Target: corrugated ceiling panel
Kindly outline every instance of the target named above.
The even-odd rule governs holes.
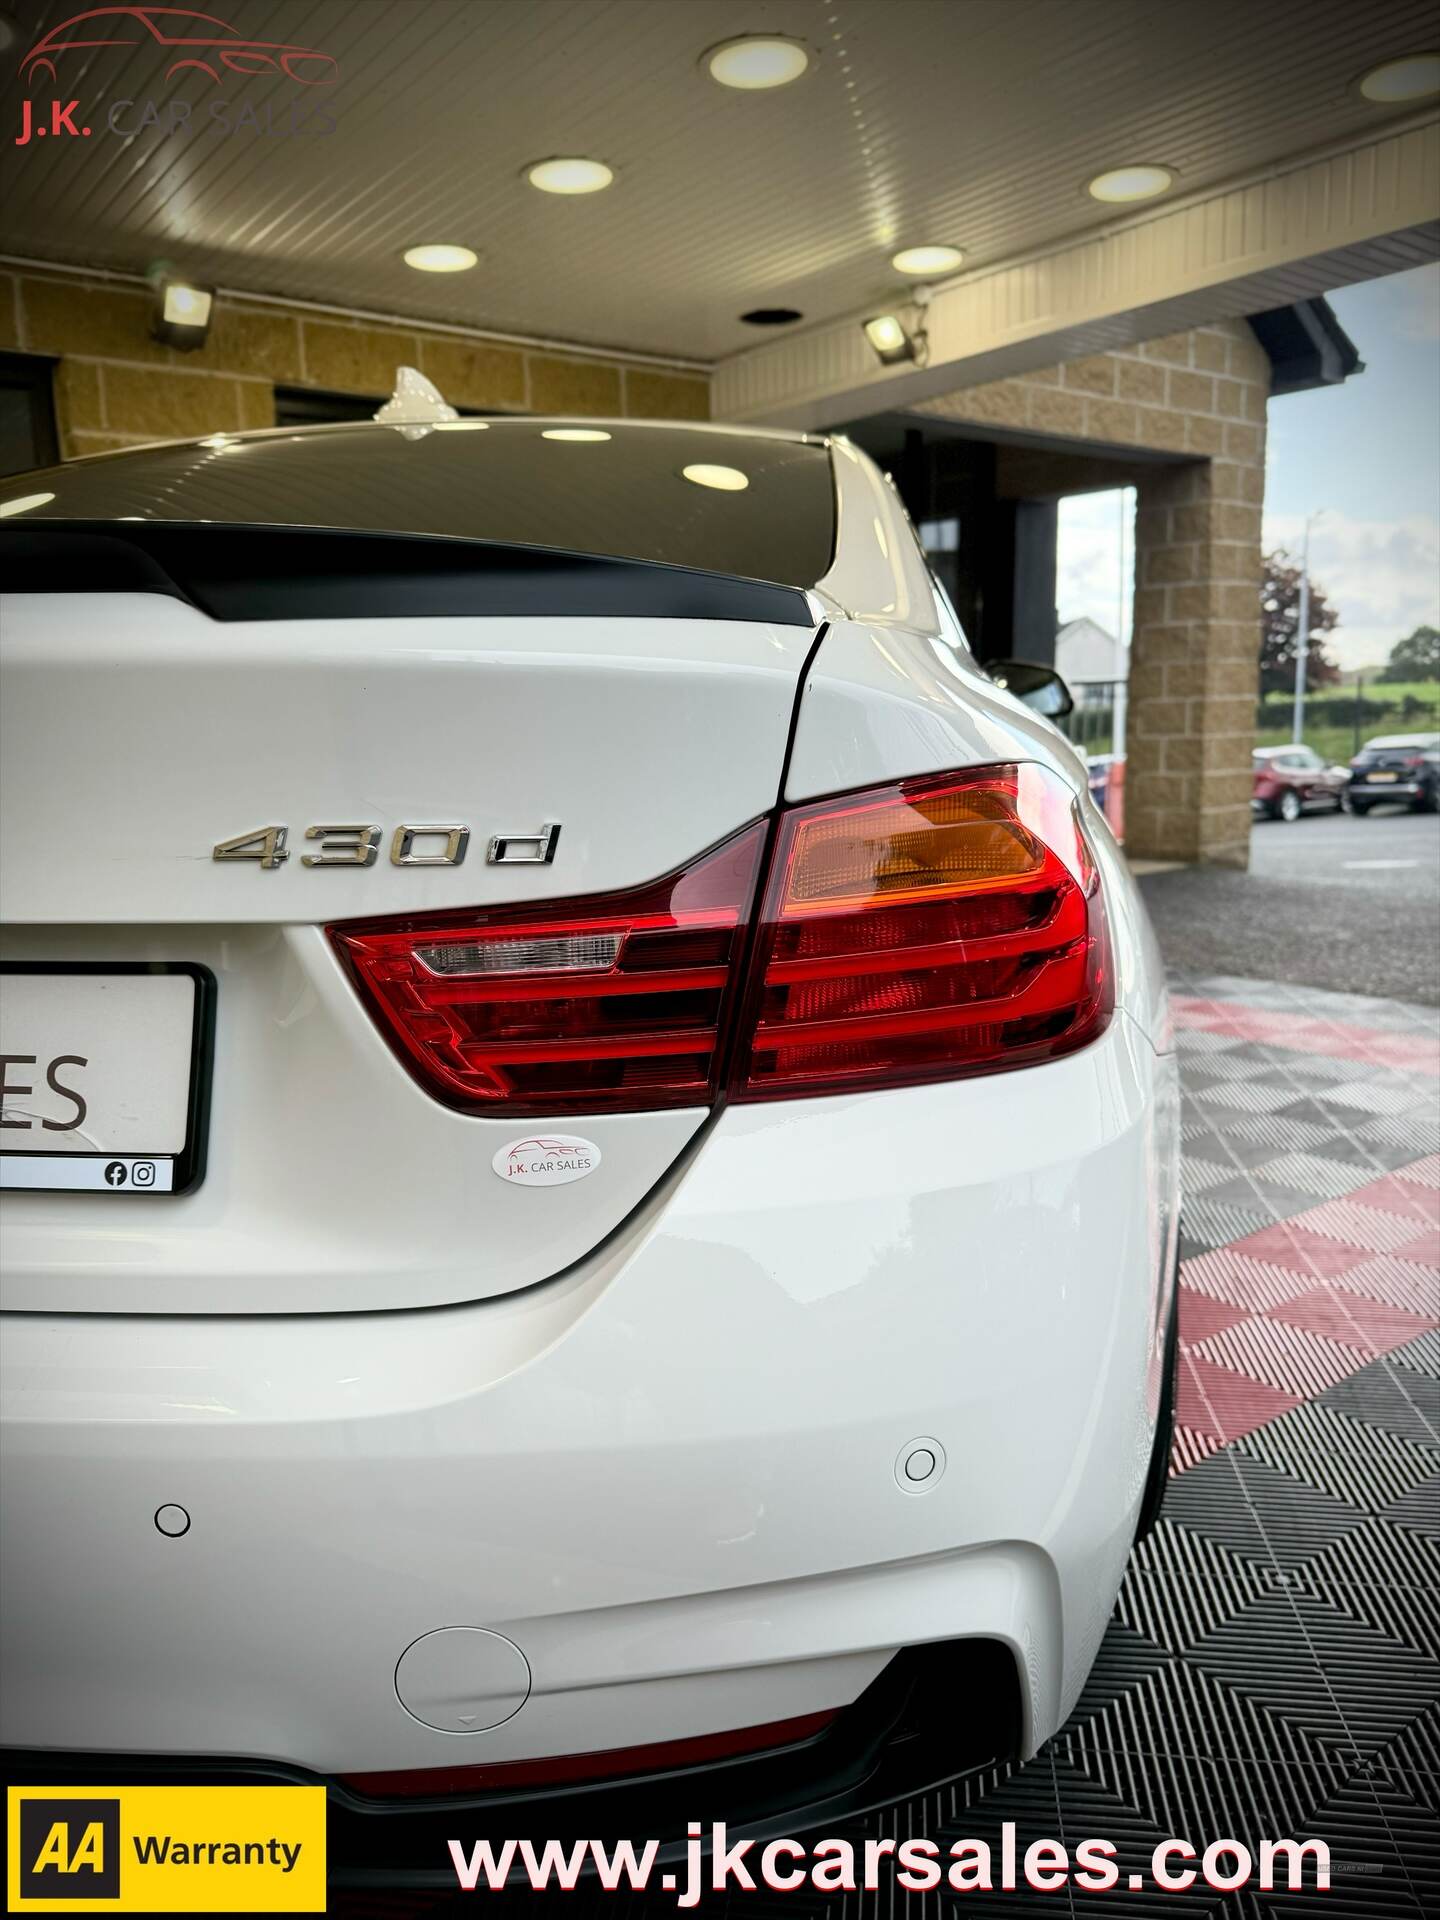
[[[725,355],[756,339],[736,316],[754,305],[792,305],[816,321],[891,294],[890,252],[919,239],[954,242],[978,267],[1080,234],[1098,223],[1082,183],[1097,170],[1130,159],[1163,160],[1193,192],[1384,121],[1351,84],[1369,64],[1435,39],[1431,0],[1210,0],[1202,7],[1101,0],[767,0],[761,20],[748,0],[289,0],[214,0],[240,35],[317,47],[338,60],[340,79],[324,96],[335,130],[289,132],[290,115],[322,97],[279,76],[181,84],[191,129],[109,132],[110,108],[131,128],[147,99],[167,100],[166,55],[151,44],[79,54],[71,86],[93,136],[10,146],[0,245],[10,252],[137,270],[164,256],[217,283],[468,324],[703,358]],[[817,57],[799,84],[767,95],[718,88],[697,64],[707,46],[758,25],[805,39]],[[521,178],[525,164],[557,152],[591,153],[618,168],[616,186],[584,201],[539,196]],[[463,242],[483,255],[472,274],[425,279],[401,264],[404,247],[434,238]],[[38,35],[78,10],[63,0],[23,10]],[[18,127],[21,93],[10,57],[4,123]]]

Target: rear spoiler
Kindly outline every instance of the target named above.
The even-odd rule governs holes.
[[[151,592],[179,598],[218,621],[383,617],[510,616],[646,617],[749,621],[812,627],[817,623],[803,589],[640,560],[454,538],[269,525],[51,520],[0,529],[0,577],[8,593]]]

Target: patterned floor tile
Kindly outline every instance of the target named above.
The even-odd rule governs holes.
[[[1369,1356],[1365,1350],[1286,1323],[1278,1317],[1286,1310],[1280,1306],[1267,1315],[1253,1316],[1208,1338],[1193,1350],[1197,1356],[1303,1399],[1349,1377]]]
[[[1416,1229],[1413,1219],[1376,1207],[1366,1206],[1353,1199],[1342,1199],[1325,1203],[1306,1212],[1304,1223],[1308,1230],[1352,1247],[1364,1248],[1377,1254],[1393,1253],[1396,1248],[1414,1237]]]
[[[1188,1351],[1181,1355],[1180,1371],[1199,1409],[1200,1429],[1218,1434],[1224,1441],[1233,1441],[1269,1423],[1300,1404],[1298,1397],[1223,1366],[1218,1366]]]
[[[1440,1479],[1433,1478],[1412,1488],[1379,1510],[1379,1516],[1397,1526],[1421,1533],[1433,1540],[1440,1541]]]
[[[1361,1556],[1375,1548],[1375,1536],[1363,1527],[1311,1561],[1299,1574],[1287,1577],[1291,1592],[1323,1602],[1333,1611],[1379,1634],[1423,1660],[1434,1663],[1440,1653],[1440,1618],[1437,1614],[1434,1584],[1418,1584],[1409,1566],[1402,1570],[1412,1576],[1408,1581],[1385,1581],[1383,1565],[1370,1567]],[[1344,1577],[1357,1570],[1373,1575],[1369,1580]],[[1354,1550],[1348,1565],[1342,1555],[1350,1548]]]
[[[1180,1335],[1182,1346],[1187,1349],[1196,1347],[1213,1335],[1251,1316],[1251,1309],[1211,1295],[1189,1285],[1182,1279],[1179,1289]]]
[[[1278,1306],[1310,1289],[1307,1274],[1295,1265],[1283,1266],[1236,1251],[1229,1245],[1182,1262],[1181,1281],[1184,1286],[1219,1300],[1257,1313]]]
[[[1440,1451],[1440,1426],[1432,1416],[1435,1409],[1430,1403],[1440,1399],[1440,1393],[1416,1393],[1413,1388],[1407,1389],[1399,1370],[1370,1368],[1326,1389],[1318,1398],[1318,1404],[1336,1410],[1369,1426],[1429,1448]]]

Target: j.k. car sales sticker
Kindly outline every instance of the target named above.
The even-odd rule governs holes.
[[[497,1176],[511,1184],[538,1187],[553,1187],[584,1178],[598,1167],[602,1158],[600,1149],[592,1141],[568,1134],[549,1133],[515,1140],[500,1148],[492,1158],[492,1167]]]

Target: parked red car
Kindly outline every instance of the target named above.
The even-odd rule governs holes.
[[[1314,809],[1342,810],[1346,807],[1349,776],[1347,768],[1329,765],[1316,753],[1303,745],[1260,748],[1253,753],[1254,779],[1251,807],[1254,813],[1293,823],[1303,811]]]

